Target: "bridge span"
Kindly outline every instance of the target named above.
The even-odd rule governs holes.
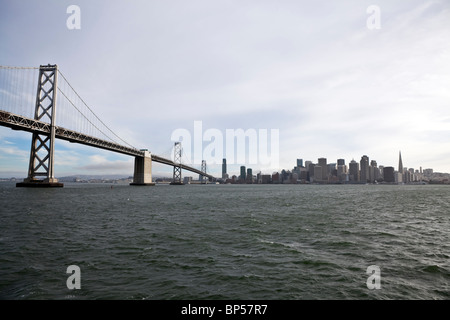
[[[60,187],[64,185],[58,182],[54,175],[54,139],[59,139],[68,141],[123,154],[135,157],[134,172],[132,185],[155,185],[152,181],[152,162],[160,163],[174,167],[174,184],[181,184],[181,169],[187,170],[208,178],[211,182],[216,178],[202,170],[181,163],[181,153],[178,159],[175,153],[175,161],[151,153],[145,149],[138,149],[131,146],[115,142],[111,139],[105,139],[62,126],[56,125],[57,93],[60,92],[64,98],[68,99],[71,105],[80,113],[79,108],[69,99],[67,94],[58,85],[58,74],[60,74],[56,65],[46,65],[39,68],[38,86],[34,111],[34,118],[29,117],[5,110],[3,110],[4,106],[0,105],[0,125],[16,130],[25,131],[32,133],[32,139],[28,175],[24,182],[18,183],[18,187]],[[85,119],[103,134],[105,133],[85,115],[81,114]],[[22,69],[11,67],[0,67],[0,71],[11,69]],[[75,91],[79,99],[84,102]],[[3,87],[1,93],[6,91]],[[15,95],[20,94],[14,91]]]

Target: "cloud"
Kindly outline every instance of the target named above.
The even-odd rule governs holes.
[[[18,159],[22,159],[23,158],[28,160],[29,154],[27,151],[20,149],[11,142],[1,141],[0,142],[0,158]],[[2,142],[6,144],[6,146],[2,145],[1,146]]]
[[[119,160],[111,161],[102,156],[98,155],[94,155],[89,157],[89,163],[83,166],[77,167],[82,170],[94,171],[100,173],[110,172],[115,173],[125,173],[129,174],[133,172],[133,162],[131,157],[128,161]]]

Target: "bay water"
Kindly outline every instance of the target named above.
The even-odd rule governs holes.
[[[139,187],[126,185],[66,183],[64,188],[47,189],[17,188],[13,182],[1,182],[0,187],[0,299],[147,299],[151,300],[254,299],[288,300],[431,299],[450,299],[450,186],[437,185],[200,185]],[[80,289],[68,289],[67,280],[71,275],[67,268],[74,265],[79,267]],[[373,266],[379,269],[374,279]]]

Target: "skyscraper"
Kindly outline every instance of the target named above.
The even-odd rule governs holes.
[[[315,163],[314,165],[311,161],[307,161],[309,162],[307,166],[308,171],[309,181],[311,181],[314,177]]]
[[[360,161],[360,181],[365,183],[369,181],[369,160],[368,156],[364,155],[363,155]]]
[[[322,173],[323,171],[321,166],[317,165],[315,165],[314,168],[314,181],[321,181],[323,180]]]
[[[399,161],[398,172],[402,174],[403,174],[403,166],[401,154],[401,151],[399,151]]]
[[[377,163],[375,160],[371,160],[370,165],[370,182],[374,182],[375,180],[379,180],[380,178],[380,171],[378,167],[377,168]]]
[[[303,167],[303,159],[297,159],[297,167]]]
[[[343,165],[341,166],[345,165],[345,159],[338,159],[337,162],[338,167],[339,165]]]
[[[383,170],[384,181],[390,183],[391,183],[395,182],[394,169],[393,167],[384,167]]]
[[[227,169],[226,160],[224,157],[222,165],[222,179],[227,179]]]
[[[359,163],[354,160],[352,160],[349,165],[349,175],[350,181],[355,182],[359,182]]]
[[[252,170],[251,168],[247,168],[246,182],[248,183],[252,183],[253,181],[253,175]]]
[[[240,179],[245,181],[246,177],[246,168],[245,166],[241,166],[240,169]]]
[[[318,161],[318,165],[322,167],[322,171],[321,180],[326,181],[328,181],[328,172],[327,159],[325,158],[319,158]],[[317,177],[316,178],[317,180]]]

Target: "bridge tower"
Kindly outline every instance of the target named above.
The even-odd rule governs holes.
[[[174,163],[178,165],[173,166],[173,180],[170,185],[183,185],[181,169],[182,167],[181,161],[182,157],[182,151],[181,142],[175,142],[174,145]]]
[[[202,160],[201,169],[202,172],[206,174],[206,160]],[[207,177],[204,175],[200,175],[201,177],[201,184],[206,184]]]
[[[57,82],[58,70],[57,65],[40,66],[35,108],[34,120],[44,121],[48,121],[50,128],[50,134],[45,134],[33,133],[31,146],[28,175],[24,181],[15,185],[18,187],[64,187],[54,176],[54,153],[55,131],[56,108],[57,88]]]

